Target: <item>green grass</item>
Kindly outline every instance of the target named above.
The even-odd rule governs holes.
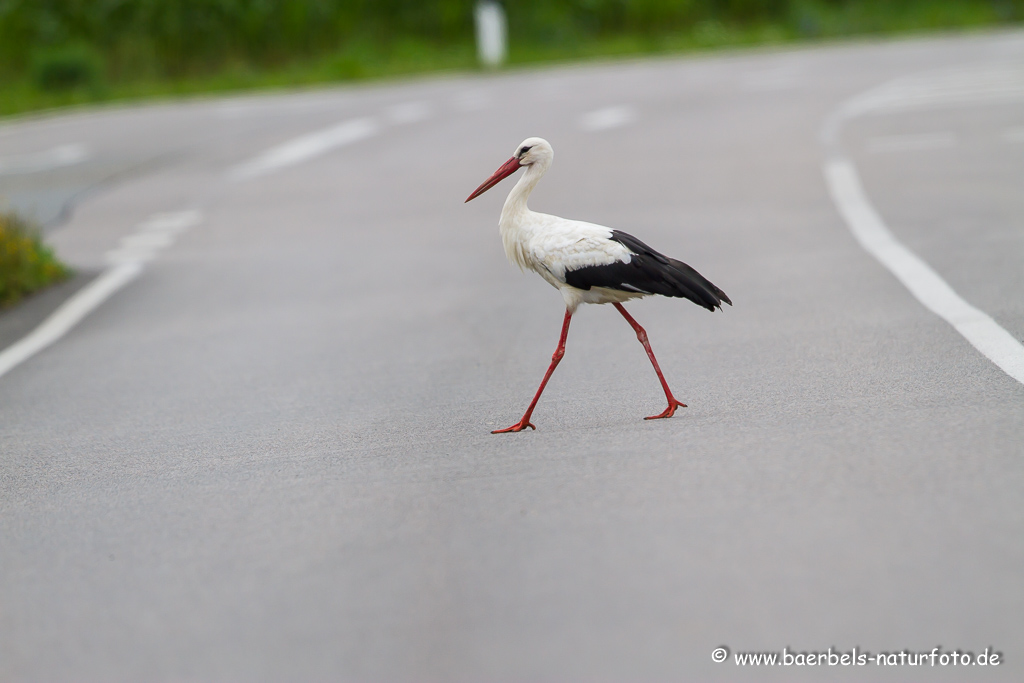
[[[0,311],[13,306],[26,296],[49,285],[67,278],[70,274],[69,269],[57,260],[50,249],[43,244],[38,229],[27,221],[11,213],[0,213]]]
[[[471,71],[477,68],[475,46],[468,42],[441,46],[410,39],[382,47],[358,43],[339,50],[314,57],[298,58],[271,65],[255,65],[239,60],[229,61],[208,72],[178,76],[133,78],[105,83],[99,86],[81,86],[59,90],[47,90],[39,87],[28,74],[0,81],[0,116],[80,104],[125,101],[189,95],[360,81],[439,72]]]
[[[233,4],[225,0],[132,0],[121,3],[64,3],[59,0],[8,0],[0,4],[0,55],[0,116],[72,105],[356,81],[449,71],[478,70],[469,15],[472,0],[383,0],[361,4],[305,0]],[[613,57],[684,53],[721,48],[772,45],[870,35],[892,36],[924,31],[983,28],[1018,24],[1024,20],[1024,0],[632,0],[516,0],[510,7],[510,66]],[[104,53],[93,46],[98,44],[110,45]]]

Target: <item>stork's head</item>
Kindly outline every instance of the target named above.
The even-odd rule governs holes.
[[[536,137],[529,137],[518,146],[514,155],[507,161],[489,178],[474,191],[465,201],[467,202],[482,194],[522,167],[538,165],[542,170],[546,170],[553,160],[553,150],[550,144],[542,138]]]

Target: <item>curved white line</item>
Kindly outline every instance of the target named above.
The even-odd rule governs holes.
[[[1024,346],[984,312],[972,306],[961,297],[926,263],[897,240],[867,199],[855,168],[851,162],[843,158],[835,158],[825,164],[824,171],[830,194],[851,231],[862,247],[890,271],[927,308],[950,324],[979,351],[1011,377],[1024,385]]]

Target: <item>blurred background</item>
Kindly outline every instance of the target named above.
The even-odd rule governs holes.
[[[0,116],[82,104],[357,81],[438,72],[469,72],[481,68],[629,56],[684,53],[742,46],[771,46],[855,36],[882,36],[951,29],[974,29],[1014,24],[1024,20],[1024,0],[597,0],[264,0],[0,0]],[[75,165],[84,151],[72,144],[47,151],[42,158],[11,157],[0,163],[0,210],[21,212],[3,219],[0,240],[11,252],[0,272],[0,299],[12,302],[67,273],[24,223],[25,218],[47,227],[64,219],[72,198],[117,174],[115,168],[83,177],[39,179],[36,167]],[[480,7],[499,7],[501,27],[490,27],[503,43],[488,49]]]
[[[3,0],[0,4],[0,115],[68,103],[154,95],[347,80],[475,67],[474,0],[270,0],[255,2],[228,0]],[[620,0],[508,0],[503,3],[507,16],[510,64],[616,55],[666,53],[730,46],[775,44],[858,35],[886,35],[925,30],[990,27],[1024,20],[1024,0]]]

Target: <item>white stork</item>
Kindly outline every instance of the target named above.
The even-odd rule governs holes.
[[[723,302],[733,304],[725,293],[685,263],[665,256],[629,234],[599,225],[533,212],[526,206],[529,195],[553,162],[553,148],[544,138],[531,137],[521,143],[513,156],[464,201],[469,202],[524,166],[526,171],[509,194],[502,209],[499,225],[506,255],[513,264],[533,270],[562,293],[566,308],[560,340],[549,367],[531,403],[520,421],[512,426],[491,433],[516,432],[535,427],[529,419],[550,377],[563,356],[571,317],[581,303],[605,304],[611,302],[632,327],[643,345],[665,392],[669,406],[661,413],[644,419],[670,418],[678,407],[687,407],[673,396],[651,348],[645,331],[624,309],[621,302],[654,294],[685,298],[713,312]]]

